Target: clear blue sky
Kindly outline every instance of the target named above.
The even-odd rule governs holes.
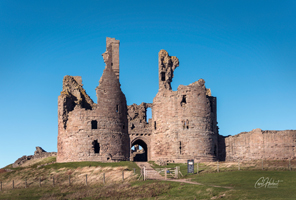
[[[0,101],[1,108],[0,123],[0,168],[11,163],[21,156],[33,154],[36,146],[40,146],[49,151],[57,151],[57,98],[62,88],[62,80],[65,75],[82,75],[84,88],[96,103],[95,89],[105,66],[101,55],[105,50],[105,37],[114,37],[120,40],[120,81],[129,105],[133,103],[152,102],[158,90],[158,52],[162,49],[167,50],[171,56],[178,56],[181,65],[175,70],[172,86],[175,91],[180,84],[187,85],[202,78],[206,81],[206,87],[212,89],[212,95],[217,97],[218,107],[218,123],[221,135],[232,135],[258,128],[265,130],[275,130],[296,129],[296,78],[296,1],[223,1],[217,0],[203,1],[49,1],[22,1],[0,0],[0,72],[1,76]]]

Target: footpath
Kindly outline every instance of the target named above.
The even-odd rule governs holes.
[[[185,179],[176,179],[168,178],[166,179],[162,176],[155,170],[154,170],[148,162],[135,162],[141,169],[145,167],[146,172],[149,173],[149,179],[157,180],[166,181],[178,182],[191,184],[198,185],[204,185],[204,184],[196,182],[193,182],[189,180]],[[231,187],[219,186],[213,185],[209,185],[213,187],[218,187],[230,189],[234,189]]]

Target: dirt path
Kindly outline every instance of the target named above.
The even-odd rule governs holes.
[[[147,173],[149,177],[149,179],[158,180],[166,181],[177,182],[192,184],[197,185],[204,185],[204,184],[184,179],[176,179],[168,178],[166,179],[162,176],[156,171],[154,170],[148,162],[136,162],[137,165],[141,168],[145,167]],[[233,189],[233,187],[221,186],[214,185],[210,185],[208,186],[215,187],[219,187],[229,189]]]

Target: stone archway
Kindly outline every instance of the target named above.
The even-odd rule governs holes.
[[[147,162],[148,160],[148,146],[144,140],[139,138],[135,138],[131,143],[131,148],[135,147],[133,148],[135,149],[131,149],[131,156],[130,156],[132,161],[143,162]],[[141,147],[143,148],[140,148]]]

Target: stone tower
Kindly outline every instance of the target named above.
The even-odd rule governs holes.
[[[57,162],[84,161],[102,161],[106,162],[111,161],[129,160],[130,148],[130,143],[127,128],[127,110],[126,99],[120,88],[119,77],[119,41],[112,38],[107,38],[107,49],[103,56],[106,66],[102,76],[96,89],[98,99],[96,104],[92,101],[83,88],[81,77],[65,76],[63,83],[63,90],[58,98],[58,149]]]
[[[187,159],[191,159],[207,161],[217,160],[218,143],[217,142],[218,132],[216,114],[216,98],[210,95],[210,90],[205,88],[204,82],[203,78],[187,86],[180,85],[176,91],[172,91],[171,84],[174,70],[179,66],[179,61],[177,57],[169,56],[165,50],[161,50],[159,53],[159,90],[153,101],[152,118],[153,122],[151,144],[151,157],[155,160],[164,160],[174,162],[186,162]]]

